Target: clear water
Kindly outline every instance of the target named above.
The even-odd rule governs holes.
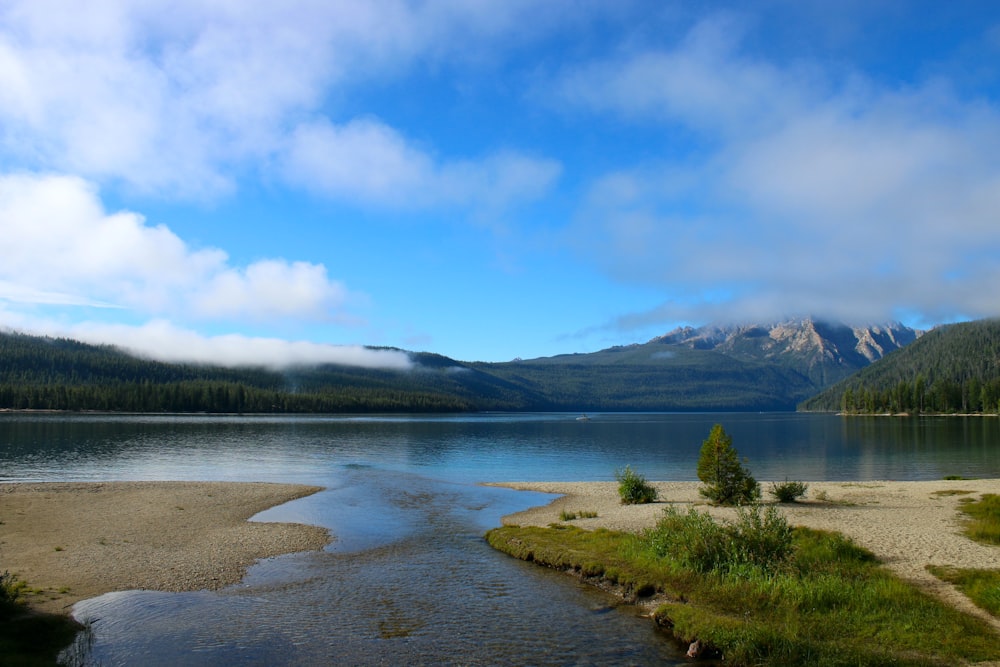
[[[626,463],[651,479],[694,480],[698,449],[714,423],[723,423],[757,479],[819,480],[934,479],[949,475],[1000,477],[1000,420],[993,418],[842,418],[830,415],[766,414],[599,414],[584,422],[566,414],[355,417],[225,417],[203,416],[0,415],[0,481],[137,480],[232,480],[312,483],[327,490],[264,513],[257,519],[302,521],[327,526],[338,539],[325,551],[266,560],[253,568],[241,584],[217,593],[170,594],[150,592],[119,592],[77,604],[75,614],[91,625],[66,660],[86,665],[249,664],[464,664],[603,665],[686,664],[681,652],[646,619],[568,577],[508,558],[486,547],[481,535],[505,514],[549,500],[549,496],[478,486],[485,480],[608,480]]]

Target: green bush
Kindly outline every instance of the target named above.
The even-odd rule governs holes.
[[[13,575],[8,571],[5,571],[0,574],[0,604],[9,604],[17,602],[21,593],[25,587],[23,582],[18,581],[17,577]]]
[[[687,514],[681,514],[673,507],[667,508],[656,527],[643,533],[643,538],[652,552],[660,558],[668,558],[684,566],[703,573],[711,571],[728,572],[747,565],[765,572],[775,571],[790,559],[792,548],[792,530],[782,515],[773,507],[763,508],[758,504],[740,508],[734,522],[722,525],[713,520],[709,514],[690,508]]]
[[[748,471],[740,463],[737,451],[732,445],[732,440],[720,424],[715,424],[712,429],[708,438],[703,442],[697,467],[698,477],[705,485],[698,490],[700,494],[715,503],[725,505],[743,505],[755,502],[760,498],[760,486]]]
[[[778,483],[772,482],[769,492],[778,502],[785,503],[792,503],[796,502],[798,498],[804,497],[808,489],[808,485],[799,481],[788,481],[787,479],[782,483]]]
[[[726,563],[729,535],[708,513],[702,513],[691,507],[687,514],[681,514],[671,505],[665,510],[664,515],[653,529],[647,530],[643,535],[644,540],[655,555],[660,558],[669,558],[688,568],[703,573],[719,569]]]
[[[618,490],[622,504],[643,504],[655,501],[658,496],[656,489],[649,485],[643,476],[626,466],[623,470],[616,471],[615,476],[619,484]]]
[[[783,515],[772,505],[763,510],[758,503],[748,506],[739,508],[736,521],[728,528],[732,538],[729,542],[730,561],[736,564],[748,564],[769,572],[787,562],[791,554],[792,542],[792,530]]]

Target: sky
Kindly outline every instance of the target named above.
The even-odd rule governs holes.
[[[321,361],[406,368],[407,355],[381,348],[434,352],[465,361],[498,361],[585,352],[646,341],[680,326],[773,321],[809,315],[859,324],[899,321],[920,328],[1000,313],[1000,2],[880,0],[636,1],[538,0],[145,0],[0,0],[0,329],[114,344],[165,360],[278,366]]]

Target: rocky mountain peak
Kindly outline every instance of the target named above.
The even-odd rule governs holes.
[[[818,384],[825,385],[836,381],[883,357],[890,352],[910,343],[923,333],[898,323],[856,326],[808,317],[762,324],[712,325],[697,328],[681,327],[650,342],[714,351],[745,361],[780,362],[797,370]]]

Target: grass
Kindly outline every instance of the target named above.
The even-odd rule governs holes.
[[[799,528],[785,530],[777,519],[756,508],[733,524],[720,525],[694,510],[686,515],[668,510],[658,527],[640,535],[604,530],[585,531],[573,526],[557,525],[547,528],[506,526],[489,531],[486,539],[496,548],[523,559],[616,584],[627,599],[660,594],[669,600],[656,609],[655,619],[686,643],[697,639],[722,654],[729,665],[946,665],[1000,659],[1000,646],[993,631],[983,621],[964,614],[899,579],[878,564],[874,556],[839,534]],[[703,540],[710,558],[698,561],[699,548],[691,544]],[[759,558],[775,549],[776,559]]]
[[[965,527],[965,533],[974,540],[988,544],[1000,545],[1000,495],[992,494],[984,494],[978,502],[968,499],[961,499],[960,510],[969,517]]]
[[[22,595],[29,590],[26,584],[6,571],[0,574],[0,661],[4,665],[26,667],[56,664],[58,654],[72,642],[81,626],[70,618],[62,615],[46,614],[31,611],[22,604]]]
[[[932,492],[932,496],[948,497],[951,496],[968,495],[974,492],[969,490],[953,489],[948,490],[940,490]]]
[[[595,511],[579,511],[575,512],[564,510],[560,512],[560,521],[572,521],[577,519],[596,518],[599,514]]]
[[[953,584],[974,603],[994,616],[1000,618],[1000,570],[961,569],[936,566],[928,566],[928,570],[937,577]]]

